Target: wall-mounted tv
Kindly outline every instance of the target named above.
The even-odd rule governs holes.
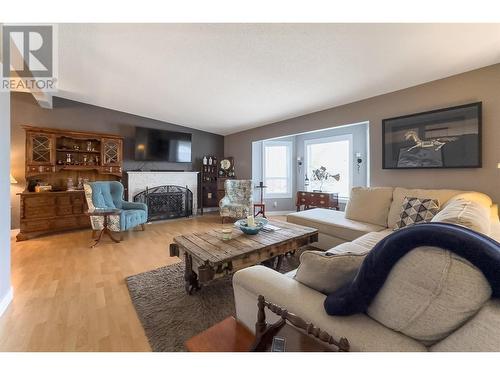
[[[142,161],[162,161],[188,163],[192,161],[191,156],[191,134],[187,133],[167,131],[155,129],[136,127],[135,142],[135,160]]]

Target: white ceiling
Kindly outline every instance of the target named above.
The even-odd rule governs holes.
[[[59,91],[58,96],[224,135],[374,96],[500,62],[500,24],[61,24],[59,28]]]

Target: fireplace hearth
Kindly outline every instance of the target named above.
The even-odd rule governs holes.
[[[188,217],[193,215],[193,194],[187,186],[185,187],[173,185],[165,185],[151,188],[146,187],[145,190],[135,195],[133,199],[136,202],[145,203],[148,207],[148,221],[163,220],[184,217]]]

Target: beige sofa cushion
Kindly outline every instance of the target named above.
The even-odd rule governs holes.
[[[467,323],[447,337],[430,348],[431,351],[452,351],[467,352],[490,351],[500,351],[500,300],[494,299],[488,301],[479,311],[474,317],[470,319]]]
[[[335,254],[331,252],[326,253],[321,251],[304,251],[300,257],[300,264],[295,275],[295,279],[305,285],[324,294],[328,294],[333,292],[353,279],[365,257],[368,252],[366,250],[363,254],[347,253],[343,252],[339,254]]]
[[[387,218],[390,206],[392,201],[393,189],[392,187],[355,187],[351,189],[351,194],[345,210],[345,218],[359,221],[387,227]]]
[[[454,196],[449,200],[447,204],[460,199],[475,202],[482,205],[487,208],[490,208],[493,204],[492,199],[487,195],[483,193],[477,192],[464,192]],[[446,203],[443,207],[444,208],[446,207]]]
[[[393,199],[389,210],[388,219],[388,227],[393,229],[400,217],[400,212],[404,197],[412,197],[421,198],[436,199],[439,201],[439,205],[442,206],[452,197],[456,195],[464,192],[465,191],[442,189],[411,189],[396,187],[393,192]]]
[[[488,235],[490,234],[491,222],[491,213],[489,208],[477,202],[463,199],[456,199],[454,198],[449,201],[445,207],[432,218],[431,222],[441,222],[455,224],[463,226],[483,234]]]
[[[407,254],[393,267],[383,287],[379,292],[369,307],[367,313],[373,318],[388,327],[418,340],[429,345],[447,336],[475,314],[491,296],[491,288],[481,271],[462,258],[449,251],[433,247],[418,247]]]
[[[325,234],[343,239],[347,241],[351,241],[367,233],[380,231],[386,229],[385,227],[373,224],[346,219],[344,212],[328,209],[316,208],[314,209],[298,212],[287,215],[287,221],[296,224],[317,228],[319,232]]]
[[[497,222],[499,221],[499,217],[498,206],[497,204],[493,204],[490,209],[490,216],[493,223]]]
[[[364,235],[350,242],[347,242],[337,246],[327,251],[329,253],[339,254],[348,253],[363,254],[369,251],[381,240],[394,231],[387,229],[377,232],[371,232]]]

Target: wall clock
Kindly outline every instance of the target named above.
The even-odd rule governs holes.
[[[231,164],[230,160],[226,159],[222,159],[224,160],[221,160],[220,165],[221,169],[226,170],[226,171],[230,169],[231,165]]]

